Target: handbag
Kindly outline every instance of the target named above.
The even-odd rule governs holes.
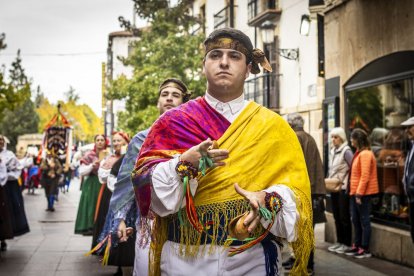
[[[327,192],[333,193],[334,192],[340,192],[343,184],[338,178],[325,178],[325,184]]]

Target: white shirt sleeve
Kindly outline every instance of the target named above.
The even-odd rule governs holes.
[[[114,191],[116,180],[117,182],[117,177],[112,174],[108,174],[110,175],[108,176],[106,181],[108,189],[112,192]]]
[[[8,180],[18,180],[21,174],[21,169],[22,171],[23,167],[14,155],[12,157],[6,165],[6,166],[8,170],[7,175],[8,173]]]
[[[108,177],[110,174],[111,169],[105,169],[101,167],[100,167],[98,171],[98,176],[100,183],[107,183]]]
[[[295,241],[296,239],[295,225],[298,218],[298,213],[296,207],[296,203],[295,198],[293,192],[290,188],[285,185],[279,184],[281,185],[275,185],[263,191],[270,193],[271,192],[276,192],[282,197],[283,205],[282,209],[276,216],[275,222],[270,231],[274,235],[285,239],[289,242]],[[265,221],[262,217],[261,222],[265,228],[269,225],[270,221]]]
[[[185,206],[185,198],[183,201],[183,205],[181,206],[182,199],[184,195],[183,185],[175,170],[175,168],[180,158],[176,157],[176,158],[158,164],[154,170],[152,176],[152,182],[153,186],[151,193],[151,209],[156,213],[162,217],[176,213],[181,207]],[[193,178],[190,182],[190,188],[193,195],[194,195],[198,185],[198,182]]]
[[[5,164],[3,163],[5,162],[0,161],[0,186],[4,186],[6,183],[8,179],[7,168]]]
[[[81,164],[79,168],[79,173],[81,176],[85,176],[90,174],[92,172],[93,168],[93,164],[85,165],[86,164]]]

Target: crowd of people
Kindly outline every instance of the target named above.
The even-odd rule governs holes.
[[[304,119],[297,113],[288,115],[284,118],[260,105],[244,99],[243,89],[245,80],[250,74],[260,72],[260,66],[268,71],[272,70],[263,52],[253,46],[248,36],[236,29],[224,28],[212,32],[204,42],[205,53],[202,68],[207,80],[205,96],[190,100],[191,93],[181,80],[169,78],[159,84],[157,106],[161,115],[150,128],[137,133],[130,139],[129,135],[121,131],[112,134],[112,145],[104,134],[96,134],[94,141],[94,148],[82,156],[74,157],[74,164],[79,159],[79,174],[81,178],[81,193],[74,233],[92,236],[90,254],[98,255],[104,263],[118,267],[116,275],[279,275],[283,267],[295,275],[312,275],[314,268],[314,242],[313,229],[316,223],[325,223],[325,174],[316,141],[304,129]],[[345,131],[338,127],[331,130],[332,148],[327,178],[336,180],[339,185],[337,191],[330,191],[338,243],[328,248],[331,251],[361,258],[370,257],[370,199],[379,192],[375,158],[365,130],[355,128],[350,136],[354,153],[348,143]],[[17,181],[22,169],[14,154],[5,149],[5,140],[0,135],[0,198],[2,206],[9,206],[1,209],[0,237],[3,250],[4,240],[29,232]],[[47,155],[37,169],[47,198],[47,211],[53,211],[60,181],[70,178],[68,171],[54,155]],[[292,253],[288,260],[282,261],[282,247],[287,244],[291,245]]]

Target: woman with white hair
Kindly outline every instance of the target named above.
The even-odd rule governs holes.
[[[348,183],[349,173],[353,157],[353,154],[349,146],[344,129],[340,127],[336,127],[331,130],[330,135],[332,146],[330,153],[330,165],[328,178],[334,178],[339,179],[342,184],[341,191],[331,193],[332,207],[337,237],[337,243],[336,243],[328,248],[329,251],[343,254],[346,250],[350,248],[352,239],[352,229],[350,217],[349,201],[349,197],[346,193]]]

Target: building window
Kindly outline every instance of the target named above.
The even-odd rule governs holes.
[[[253,19],[258,15],[270,9],[276,9],[277,5],[277,0],[249,0],[248,3],[248,20],[252,20]]]
[[[263,106],[267,106],[267,92],[268,76],[266,75],[261,75],[257,77],[255,77],[250,79],[245,82],[245,96],[246,100],[252,100],[259,104]]]
[[[371,145],[371,149],[376,157],[377,163],[378,178],[380,194],[372,203],[373,219],[378,222],[406,229],[409,227],[408,210],[408,202],[404,190],[402,181],[404,169],[405,159],[407,155],[407,147],[409,142],[403,128],[399,125],[404,121],[413,115],[414,78],[410,77],[405,79],[387,82],[347,91],[346,96],[346,102],[347,108],[346,117],[346,121],[349,133],[355,128],[363,128],[369,135]]]
[[[279,87],[278,60],[277,56],[276,49],[278,45],[278,38],[276,37],[273,43],[264,44],[263,47],[266,57],[270,63],[273,70],[272,74],[263,70],[263,74],[253,78],[251,78],[245,82],[245,98],[248,100],[252,100],[264,106],[277,112],[279,111]]]

